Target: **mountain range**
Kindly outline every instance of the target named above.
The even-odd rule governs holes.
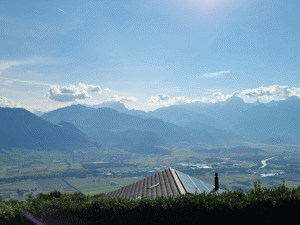
[[[67,123],[60,123],[60,125],[56,125],[22,108],[0,108],[0,148],[6,149],[19,148],[46,150],[65,150],[78,149],[86,147],[95,147],[94,143],[88,140],[87,136]]]
[[[273,144],[299,144],[300,130],[300,101],[298,97],[293,97],[280,101],[272,101],[268,103],[262,103],[258,101],[254,103],[246,103],[240,98],[234,96],[223,102],[209,103],[196,102],[160,108],[154,111],[146,112],[139,110],[129,110],[121,102],[108,102],[93,106],[83,105],[72,105],[44,113],[38,116],[22,108],[0,108],[0,148],[38,148],[47,150],[52,149],[72,149],[84,146],[101,148],[112,147],[122,148],[137,153],[139,148],[143,152],[150,152],[166,154],[170,148],[177,144],[189,146],[221,145],[231,143],[240,144],[245,141],[255,141]]]

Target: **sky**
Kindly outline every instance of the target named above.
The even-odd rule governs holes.
[[[0,0],[0,107],[24,108],[32,112],[37,111],[45,112],[75,104],[86,104],[91,105],[111,101],[121,101],[127,108],[142,110],[148,112],[164,106],[198,101],[209,102],[223,101],[233,96],[241,97],[246,102],[254,102],[258,99],[264,103],[274,100],[283,100],[291,96],[300,96],[300,13],[300,0],[266,0],[125,0],[99,0],[95,1],[77,0],[14,0]]]

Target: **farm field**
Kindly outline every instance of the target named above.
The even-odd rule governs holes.
[[[271,188],[273,186],[280,186],[282,179],[286,180],[285,185],[290,188],[296,188],[300,185],[299,156],[297,146],[281,146],[263,145],[251,143],[254,148],[261,148],[264,152],[257,154],[242,154],[229,152],[220,154],[202,153],[192,151],[190,148],[174,148],[173,153],[167,156],[147,155],[137,155],[116,149],[99,151],[91,150],[87,150],[77,151],[73,153],[49,152],[45,152],[24,150],[21,155],[20,150],[8,152],[3,156],[1,152],[0,162],[4,158],[12,158],[15,163],[3,162],[0,166],[0,194],[12,199],[25,200],[29,194],[36,195],[41,192],[48,193],[54,190],[58,190],[65,193],[73,193],[79,191],[87,195],[92,195],[102,193],[108,193],[152,175],[169,167],[190,175],[210,184],[214,185],[214,178],[216,171],[219,175],[219,185],[222,190],[240,190],[247,191],[253,188],[253,181],[261,179],[263,187]],[[38,170],[45,172],[37,173],[26,177],[22,172]],[[8,174],[7,171],[13,171]]]

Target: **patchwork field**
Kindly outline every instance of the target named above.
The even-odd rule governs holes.
[[[168,156],[146,155],[139,155],[127,153],[122,150],[115,149],[102,151],[86,150],[77,151],[72,153],[33,151],[26,150],[22,151],[18,149],[10,151],[4,151],[0,156],[0,195],[13,199],[24,200],[30,194],[35,195],[42,192],[48,193],[54,190],[58,190],[65,193],[73,193],[79,191],[87,195],[92,195],[102,193],[108,193],[170,167],[190,175],[210,184],[214,185],[214,180],[215,172],[219,173],[219,185],[221,189],[228,190],[240,190],[247,191],[253,188],[253,182],[260,178],[262,182],[261,187],[271,188],[273,186],[280,186],[282,180],[286,179],[285,186],[291,188],[297,188],[300,183],[299,156],[297,147],[264,145],[251,143],[252,147],[257,148],[261,148],[264,152],[257,154],[245,154],[233,153],[223,154],[201,153],[192,151],[190,148],[175,148],[172,154]],[[5,161],[4,159],[13,159],[9,162]],[[194,166],[199,164],[207,167]],[[131,175],[139,172],[140,175]],[[262,165],[265,159],[265,166]]]

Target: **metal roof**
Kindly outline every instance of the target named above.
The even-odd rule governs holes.
[[[210,184],[204,182],[200,180],[183,173],[175,170],[170,167],[160,172],[127,186],[125,186],[118,190],[109,193],[99,198],[104,198],[117,197],[126,198],[130,199],[137,198],[144,196],[148,198],[153,199],[160,196],[171,196],[176,197],[177,195],[181,195],[189,193],[194,195],[197,186],[197,193],[203,193],[208,194],[214,191],[214,186]],[[214,193],[219,194],[223,193],[224,190],[219,189]]]

